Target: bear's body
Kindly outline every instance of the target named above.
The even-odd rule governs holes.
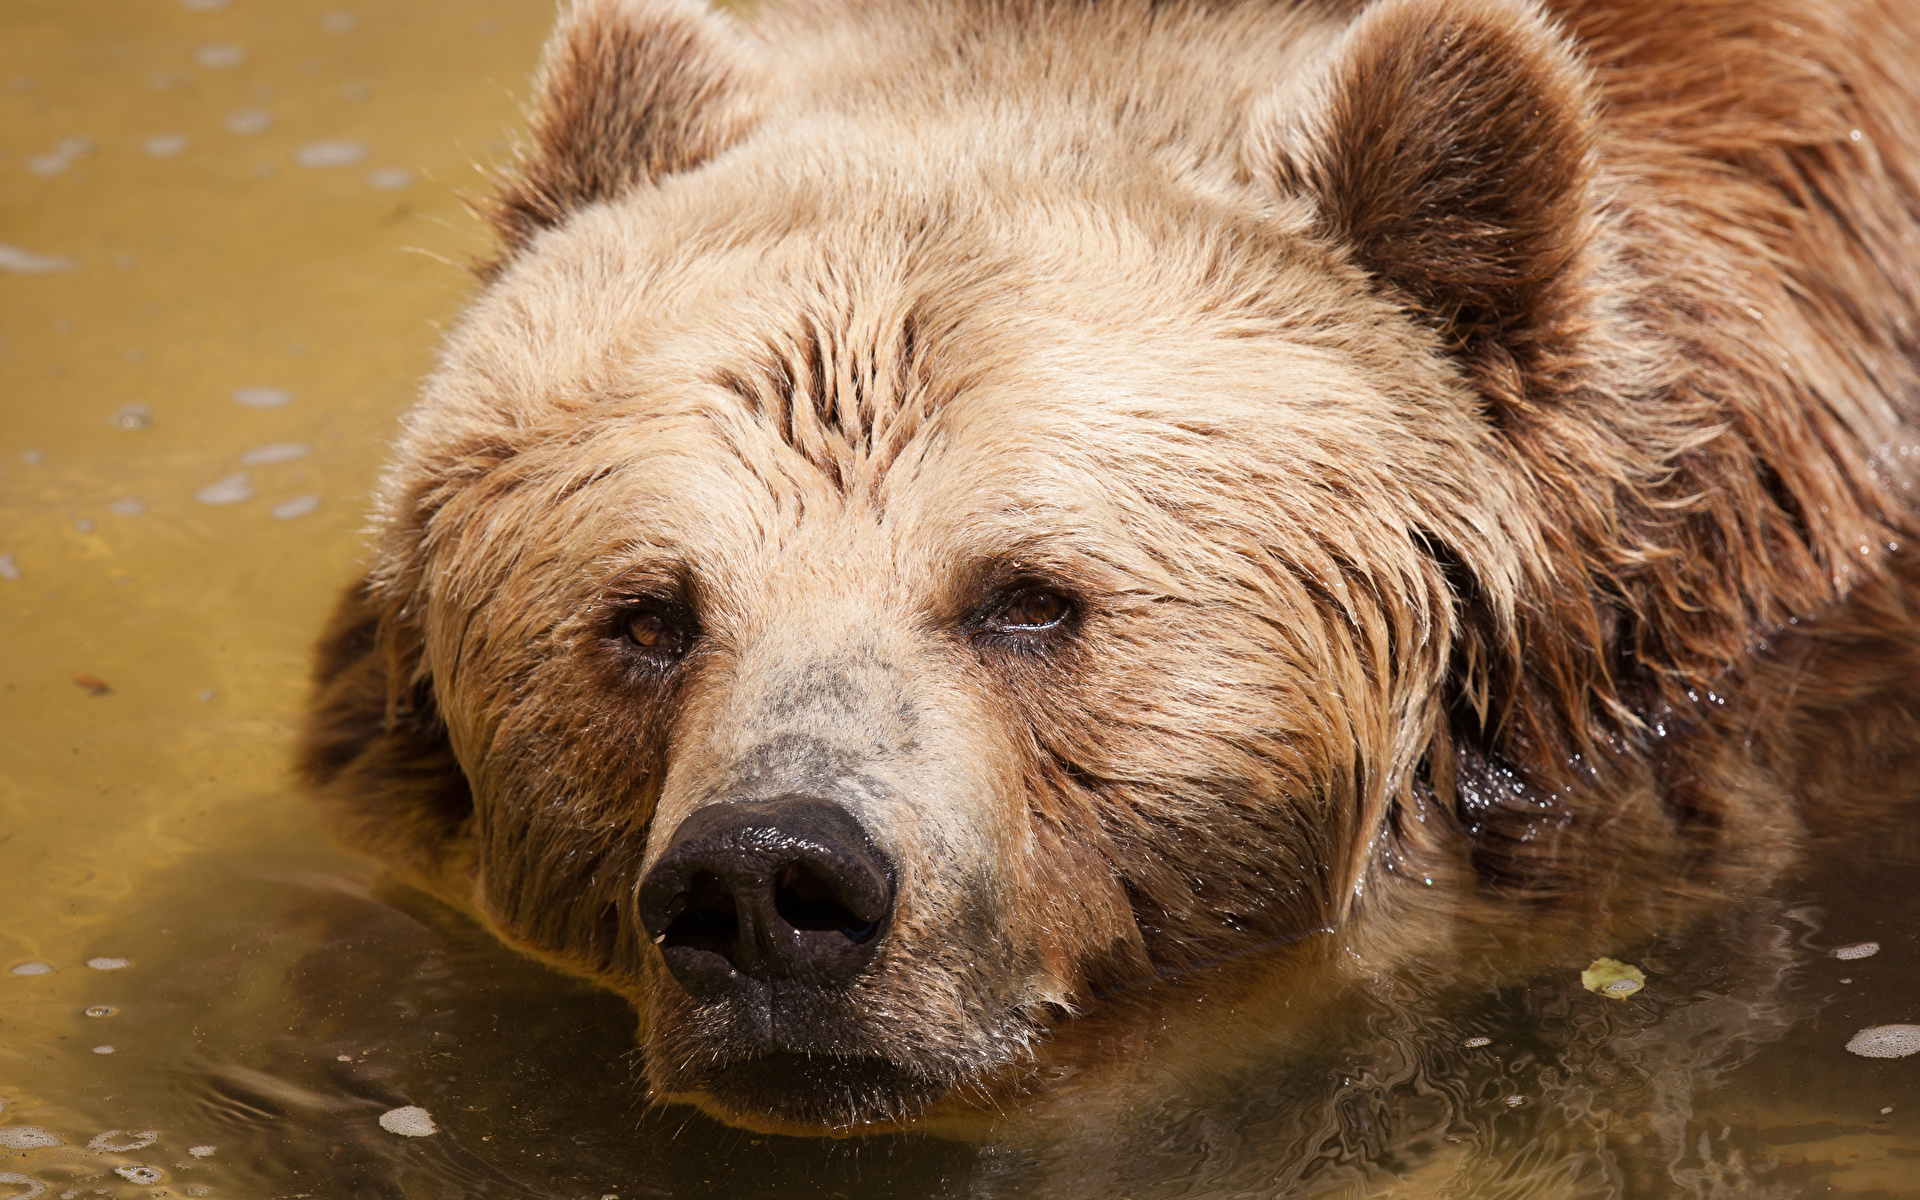
[[[1806,732],[1857,729],[1861,755],[1904,755],[1913,630],[1903,604],[1920,456],[1920,17],[1900,0],[1525,3],[1509,0],[1262,3],[1255,0],[817,0],[774,7],[743,29],[682,0],[580,0],[550,45],[530,148],[492,207],[503,250],[410,421],[380,495],[381,543],[325,640],[302,765],[338,831],[537,953],[569,963],[635,998],[654,1090],[767,1129],[860,1129],[997,1096],[1100,995],[1258,951],[1306,980],[1391,968],[1478,912],[1585,913],[1601,889],[1771,869],[1802,829],[1792,791],[1837,795],[1792,764]],[[1798,627],[1817,618],[1854,652],[1880,638],[1901,669],[1809,696],[1794,688],[1825,650]]]

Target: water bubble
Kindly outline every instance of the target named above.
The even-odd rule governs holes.
[[[187,1153],[192,1156],[198,1158],[204,1158],[213,1155],[216,1151],[217,1147],[210,1145],[200,1145],[189,1147]]]
[[[321,26],[328,33],[342,35],[352,32],[358,26],[358,18],[355,13],[348,11],[334,11],[324,15],[321,20]]]
[[[304,456],[310,452],[310,448],[305,444],[294,442],[276,442],[248,449],[239,456],[239,460],[243,465],[258,466],[275,464],[294,460]]]
[[[258,108],[242,108],[229,113],[222,119],[222,126],[230,133],[241,136],[251,136],[266,132],[274,123],[273,115],[266,110]]]
[[[95,1005],[84,1009],[84,1015],[93,1018],[104,1018],[114,1015],[117,1010],[111,1006],[105,1005]]]
[[[146,506],[139,498],[132,496],[127,496],[115,500],[107,506],[109,511],[117,515],[125,517],[135,517],[145,514]]]
[[[294,520],[312,513],[318,508],[322,498],[316,494],[303,494],[291,498],[272,508],[270,512],[275,519],[286,521]]]
[[[111,423],[117,428],[125,430],[142,430],[150,427],[152,423],[152,411],[150,406],[142,403],[129,403],[121,406],[115,410],[111,418]]]
[[[201,46],[196,51],[194,57],[195,63],[203,69],[212,70],[228,69],[240,65],[246,59],[246,50],[237,44],[225,42],[212,42]]]
[[[32,961],[19,964],[11,968],[11,973],[20,976],[38,976],[50,974],[55,970],[50,964],[38,961]]]
[[[1463,1043],[1463,1047],[1474,1048],[1483,1047],[1489,1045],[1491,1041],[1490,1037],[1480,1036],[1467,1038]]]
[[[1874,1058],[1901,1058],[1920,1052],[1920,1025],[1894,1024],[1866,1028],[1855,1034],[1846,1045],[1846,1049],[1860,1056]]]
[[[143,1149],[158,1140],[159,1134],[155,1131],[130,1132],[114,1128],[97,1135],[89,1141],[88,1148],[96,1151],[122,1153]],[[115,1139],[126,1139],[117,1143]]]
[[[0,578],[10,582],[22,579],[23,573],[15,561],[13,553],[0,553]],[[16,969],[15,973],[23,973]]]
[[[195,494],[200,503],[210,505],[227,505],[243,502],[256,494],[246,472],[230,474],[216,482],[201,489]]]
[[[161,1182],[164,1177],[162,1171],[142,1166],[130,1166],[114,1168],[114,1173],[133,1183],[143,1185],[151,1185]]]
[[[430,1136],[438,1132],[428,1110],[417,1106],[405,1106],[384,1112],[379,1118],[379,1125],[387,1131],[401,1136],[416,1137]]]
[[[184,134],[173,132],[150,135],[142,141],[142,148],[146,154],[155,158],[172,158],[184,152],[190,140]]]
[[[0,1129],[0,1146],[9,1149],[22,1150],[63,1145],[64,1140],[44,1128],[35,1126],[13,1126]]]
[[[267,387],[242,387],[234,390],[231,394],[232,400],[244,406],[257,409],[271,409],[283,407],[291,403],[293,399],[292,394],[282,389]]]
[[[28,1176],[12,1172],[0,1173],[0,1183],[27,1185],[31,1190],[16,1194],[9,1200],[30,1200],[43,1194],[47,1189],[47,1185]]]
[[[98,1055],[111,1055],[116,1052],[116,1048],[111,1045],[99,1045],[92,1048],[92,1052]]]
[[[0,270],[18,274],[35,274],[73,272],[82,268],[76,260],[57,256],[38,254],[16,246],[0,244]]]
[[[323,169],[354,165],[363,160],[369,151],[366,142],[344,139],[332,139],[305,144],[294,151],[294,159],[300,166],[312,169]]]
[[[1870,957],[1878,953],[1880,949],[1880,944],[1876,942],[1864,942],[1835,948],[1829,952],[1833,958],[1844,960],[1852,960]]]
[[[367,174],[366,181],[370,186],[380,190],[397,191],[411,186],[414,181],[414,174],[405,168],[393,167],[374,169]]]
[[[85,964],[90,968],[98,970],[107,971],[123,969],[131,965],[131,960],[123,957],[114,957],[101,956],[88,959]]]

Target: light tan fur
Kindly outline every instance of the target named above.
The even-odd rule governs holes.
[[[774,6],[746,25],[675,0],[581,0],[561,22],[542,74],[530,146],[493,208],[503,250],[409,420],[379,494],[379,548],[324,646],[304,767],[343,836],[458,899],[518,945],[577,966],[636,999],[654,1088],[763,1128],[868,1128],[999,1087],[1108,989],[1264,947],[1336,976],[1343,947],[1387,964],[1413,950],[1395,915],[1440,890],[1575,912],[1611,880],[1772,864],[1797,827],[1790,804],[1726,751],[1716,712],[1798,620],[1840,607],[1914,536],[1920,23],[1897,2],[1414,2],[818,0]],[[633,915],[635,881],[690,812],[805,786],[849,808],[901,868],[897,927],[828,1034],[781,1033],[807,1054],[884,1057],[917,1082],[749,1111],[709,1094],[713,1073],[741,1059],[731,1014],[694,1004],[668,977]],[[610,632],[634,597],[673,593],[699,614],[700,642],[667,679],[636,676]],[[980,634],[977,615],[1010,585],[1039,580],[1074,599],[1072,636],[1020,650]]]

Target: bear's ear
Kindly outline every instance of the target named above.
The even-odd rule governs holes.
[[[1297,111],[1280,113],[1272,146],[1282,186],[1308,194],[1316,203],[1324,228],[1381,287],[1433,327],[1492,402],[1520,402],[1570,340],[1581,292],[1581,262],[1595,222],[1591,154],[1595,99],[1584,68],[1556,28],[1525,0],[1383,0],[1361,15],[1332,50],[1314,87],[1291,93]]]
[[[701,164],[737,141],[757,122],[761,95],[749,51],[724,18],[700,0],[574,0],[547,43],[530,117],[531,138],[485,211],[511,256],[543,229],[557,225],[578,209]]]

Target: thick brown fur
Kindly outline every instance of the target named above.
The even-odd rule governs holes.
[[[324,642],[301,768],[343,837],[462,902],[515,943],[588,972],[636,999],[654,1088],[765,1128],[859,1127],[910,1118],[941,1097],[992,1096],[1064,1021],[1116,986],[1267,947],[1331,978],[1362,948],[1380,966],[1481,902],[1576,912],[1622,880],[1709,885],[1776,866],[1798,835],[1786,759],[1727,747],[1794,724],[1792,674],[1769,667],[1805,621],[1878,622],[1897,645],[1913,633],[1887,562],[1912,555],[1920,405],[1920,19],[1896,0],[1272,3],[1255,0],[795,0],[742,27],[677,0],[580,0],[547,52],[527,150],[491,210],[503,250],[408,425],[380,494],[378,550]],[[634,886],[677,823],[701,807],[803,786],[847,806],[901,866],[901,908],[886,954],[810,1032],[776,1034],[795,1053],[888,1059],[916,1084],[750,1105],[713,1092],[752,1053],[737,1014],[680,993],[636,922]],[[642,602],[697,615],[698,641],[668,673],[623,658],[619,618]],[[981,620],[1012,589],[1041,584],[1072,600],[1072,623],[1040,642],[995,641]]]

